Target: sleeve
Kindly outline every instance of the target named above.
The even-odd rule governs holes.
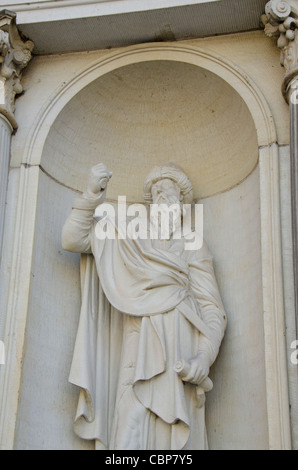
[[[215,276],[212,258],[205,241],[201,249],[194,252],[189,262],[190,288],[199,305],[202,319],[209,328],[212,333],[211,339],[201,334],[199,345],[199,352],[205,352],[210,357],[210,365],[214,362],[218,354],[221,342],[223,338],[227,323],[226,315]]]
[[[103,198],[104,192],[101,192],[97,197],[93,197],[86,193],[76,198],[74,201],[72,210],[66,221],[62,230],[62,235],[61,240],[63,249],[71,252],[80,253],[91,253],[91,230],[95,222],[93,218],[94,212],[97,206],[103,202]]]

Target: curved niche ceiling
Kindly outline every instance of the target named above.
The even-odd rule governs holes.
[[[43,152],[42,167],[50,175],[61,183],[76,190],[84,191],[90,167],[102,161],[114,172],[109,187],[108,199],[113,200],[119,195],[127,197],[128,202],[142,201],[142,183],[152,166],[170,161],[180,164],[193,182],[195,198],[202,198],[227,190],[240,182],[251,173],[257,163],[258,153],[256,132],[252,118],[245,104],[238,94],[221,78],[201,68],[186,63],[167,61],[152,61],[125,66],[100,77],[82,90],[67,104],[55,121],[48,135]]]

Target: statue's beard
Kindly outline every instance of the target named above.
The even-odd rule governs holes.
[[[171,238],[176,230],[181,227],[181,204],[179,199],[175,196],[171,196],[162,193],[154,199],[153,206],[150,211],[150,217],[151,233],[153,234],[152,238],[159,239],[167,239]]]

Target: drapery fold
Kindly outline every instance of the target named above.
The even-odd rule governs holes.
[[[171,449],[181,449],[193,440],[200,449],[206,445],[203,410],[196,407],[196,386],[183,382],[174,369],[177,360],[191,358],[200,350],[207,351],[212,362],[217,353],[225,329],[225,316],[213,272],[212,261],[205,247],[201,255],[191,254],[193,261],[186,260],[174,252],[161,250],[153,246],[151,240],[111,239],[99,240],[92,229],[91,246],[93,255],[86,254],[81,256],[81,275],[82,303],[79,324],[69,381],[81,388],[75,422],[75,431],[81,438],[97,440],[102,448],[109,448],[118,391],[123,339],[123,324],[127,315],[138,317],[141,322],[138,348],[132,386],[137,399],[148,410],[172,428]],[[204,298],[203,312],[196,297],[196,291]]]
[[[81,255],[82,301],[80,318],[69,379],[70,382],[81,388],[75,421],[75,432],[84,439],[94,439],[100,441],[104,447],[108,448],[115,406],[117,383],[120,363],[123,323],[123,314],[117,311],[108,301],[100,285],[95,263],[92,255]]]

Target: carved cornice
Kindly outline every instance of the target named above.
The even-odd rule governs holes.
[[[295,77],[298,77],[298,0],[271,0],[266,4],[265,11],[265,15],[262,16],[262,21],[265,28],[265,34],[270,37],[277,37],[277,44],[281,51],[281,63],[285,68],[286,72],[282,88],[283,94],[286,100],[289,101],[289,88],[292,81]]]
[[[15,106],[15,97],[23,92],[23,87],[21,83],[23,69],[26,67],[31,59],[34,45],[32,41],[23,41],[16,26],[16,13],[5,10],[0,11],[0,113],[5,114],[15,129],[17,126],[14,116]]]

